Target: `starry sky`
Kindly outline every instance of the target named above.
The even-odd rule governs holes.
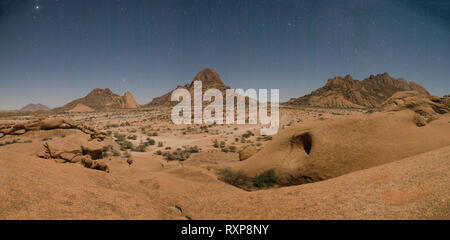
[[[208,67],[216,70],[226,84],[234,88],[279,88],[281,101],[304,95],[324,85],[327,79],[339,75],[351,74],[354,78],[362,80],[372,74],[388,72],[394,77],[400,77],[419,83],[435,95],[450,94],[450,0],[234,0],[17,0],[0,0],[0,110],[18,109],[29,103],[41,103],[51,107],[58,107],[87,94],[94,88],[108,88],[121,95],[126,91],[131,91],[140,104],[144,104],[178,86],[190,82],[198,71]]]

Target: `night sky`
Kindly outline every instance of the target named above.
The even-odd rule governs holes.
[[[354,78],[362,80],[372,74],[388,72],[394,77],[400,77],[419,83],[435,95],[450,94],[450,1],[426,0],[295,0],[194,0],[33,0],[0,0],[0,110],[18,109],[29,103],[41,103],[51,107],[61,106],[76,98],[82,97],[95,87],[108,88],[121,95],[126,91],[131,91],[140,104],[144,104],[176,87],[191,81],[197,72],[207,67],[215,69],[226,84],[234,88],[279,88],[282,101],[301,96],[324,85],[327,79],[339,75],[351,74]]]

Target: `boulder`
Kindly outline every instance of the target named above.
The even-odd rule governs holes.
[[[104,171],[108,173],[110,172],[107,164],[101,161],[96,161],[92,160],[89,156],[85,156],[82,160],[81,163],[84,167],[92,169]]]
[[[249,158],[255,154],[257,153],[257,149],[251,146],[248,146],[244,148],[239,152],[239,157],[240,161],[241,161],[245,160]]]
[[[127,160],[127,163],[130,165],[132,165],[134,161],[134,158],[133,157],[129,157]]]
[[[60,118],[55,118],[51,119],[46,119],[41,121],[40,124],[42,130],[47,130],[56,129],[64,123],[64,120]]]
[[[425,118],[418,114],[416,114],[414,118],[414,121],[418,127],[422,127],[426,125],[427,124],[427,120]]]
[[[98,159],[102,158],[103,152],[103,146],[99,144],[96,144],[92,142],[89,143],[83,144],[81,147],[83,156],[84,155],[90,155],[92,159]]]
[[[24,124],[24,126],[27,131],[40,130],[41,127],[40,122],[39,120],[32,120]]]
[[[379,108],[383,111],[399,111],[407,109],[411,110],[421,115],[426,118],[428,118],[434,115],[441,114],[450,113],[450,106],[446,105],[445,98],[441,98],[432,96],[425,95],[416,91],[401,91],[403,92],[398,92],[384,102]]]
[[[108,165],[102,161],[93,161],[93,166],[90,168],[97,170],[104,171],[108,173],[110,172]]]
[[[77,126],[76,122],[71,119],[64,119],[64,121],[63,119],[64,123],[73,127],[77,127]]]
[[[45,142],[43,146],[44,146],[44,151],[48,152],[52,157],[56,157],[57,153],[71,153],[78,154],[82,152],[80,146],[77,144],[68,144],[68,142],[62,141],[50,140],[52,141]]]
[[[1,133],[5,135],[8,135],[14,132],[16,130],[12,127],[10,128],[0,130]]]
[[[25,129],[25,125],[20,123],[19,124],[15,124],[13,127],[14,131]]]
[[[76,156],[73,158],[72,158],[70,162],[73,163],[79,163],[83,162],[83,158],[84,160],[87,156],[78,155]],[[90,157],[89,155],[88,157]]]
[[[19,129],[21,130],[16,130],[16,131],[11,134],[13,135],[21,135],[27,132],[26,131],[25,129]]]
[[[75,156],[77,155],[73,153],[69,153],[63,152],[65,153],[62,153],[58,156],[62,159],[68,162],[71,162],[73,158],[77,157]]]
[[[63,159],[57,158],[53,160],[56,162],[59,163],[65,163],[67,162]]]

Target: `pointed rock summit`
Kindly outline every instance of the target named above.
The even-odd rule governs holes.
[[[422,94],[429,96],[429,94],[425,88],[413,82],[408,83],[407,81],[401,78],[397,79],[391,77],[388,73],[383,73],[385,74],[372,75],[362,81],[354,80],[349,74],[344,77],[338,76],[328,80],[324,87],[318,89],[309,94],[299,98],[292,99],[286,104],[293,105],[308,106],[313,107],[336,108],[371,108],[378,107],[385,101],[395,93],[401,91],[416,91]]]
[[[124,108],[139,108],[140,106],[136,101],[134,98],[134,96],[128,91],[127,91],[122,98],[123,98],[124,102]]]
[[[90,111],[91,109],[96,110],[124,109],[125,108],[138,108],[140,107],[135,100],[133,96],[130,92],[126,92],[123,96],[113,93],[109,88],[103,89],[99,88],[95,88],[88,94],[84,97],[73,101],[60,108],[54,110],[61,111],[67,111],[74,110],[78,111],[78,109],[86,111]]]
[[[229,87],[224,84],[217,73],[214,70],[207,68],[197,73],[197,74],[193,79],[190,85],[189,84],[189,89],[193,88],[194,81],[201,81],[202,83],[203,89],[207,89],[214,88],[222,91],[228,89]]]
[[[176,89],[181,88],[187,89],[193,96],[194,88],[194,81],[202,81],[202,91],[204,92],[209,89],[214,88],[219,90],[223,92],[231,87],[225,85],[222,81],[217,73],[213,69],[207,68],[197,73],[197,75],[193,79],[190,84],[187,84],[183,86],[177,86]],[[171,97],[173,90],[159,97],[154,98],[151,102],[144,106],[166,106],[176,104],[175,102],[171,102]]]

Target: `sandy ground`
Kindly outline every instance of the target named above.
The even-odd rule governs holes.
[[[339,132],[337,126],[348,126],[347,119],[376,119],[378,115],[361,110],[286,108],[280,109],[280,134],[271,138],[260,136],[258,125],[225,125],[221,126],[175,125],[170,122],[170,111],[161,108],[100,112],[60,114],[52,117],[69,118],[108,134],[108,138],[100,143],[111,148],[105,152],[102,161],[109,165],[110,173],[85,168],[79,164],[69,163],[60,163],[53,159],[45,159],[37,157],[45,142],[74,143],[88,141],[88,136],[75,129],[61,129],[32,131],[21,135],[0,137],[0,219],[429,219],[450,217],[450,120],[448,114],[418,130],[406,113],[395,113],[392,122],[397,121],[396,116],[408,123],[398,126],[388,121],[383,122],[384,131],[394,133],[399,140],[395,142],[370,140],[385,137],[381,134],[359,137],[360,146],[367,146],[367,151],[394,151],[400,154],[382,155],[371,157],[345,149],[340,152],[331,148],[316,148],[313,144],[313,152],[306,156],[303,150],[293,150],[281,144],[290,132],[296,133],[312,122],[315,130],[323,136],[317,142],[323,142],[339,135],[328,136],[328,132]],[[300,162],[302,171],[310,173],[310,169],[327,172],[327,168],[317,164],[309,165],[302,162],[306,159],[318,159],[325,164],[330,160],[340,161],[339,155],[365,158],[360,161],[345,162],[345,171],[332,171],[315,178],[308,184],[281,185],[248,191],[231,185],[221,180],[217,170],[229,167],[251,173],[256,166],[255,172],[266,170],[264,161],[278,163],[273,166],[279,175],[298,169],[287,167]],[[169,161],[165,155],[187,146],[201,149],[198,153],[192,152],[187,159]],[[259,152],[248,160],[240,161],[238,152],[246,146],[252,146]],[[0,119],[0,123],[24,123],[36,116],[9,116]],[[117,142],[121,134],[134,148],[153,139],[155,144],[147,144],[141,150],[120,148],[123,142]],[[417,139],[417,152],[409,149],[411,138]],[[407,132],[415,135],[408,135],[400,132],[404,125]],[[130,155],[133,160],[131,166],[127,162]],[[298,162],[287,161],[294,157]],[[319,152],[322,157],[314,156]],[[253,162],[250,167],[244,165]],[[342,149],[336,144],[336,149]]]

